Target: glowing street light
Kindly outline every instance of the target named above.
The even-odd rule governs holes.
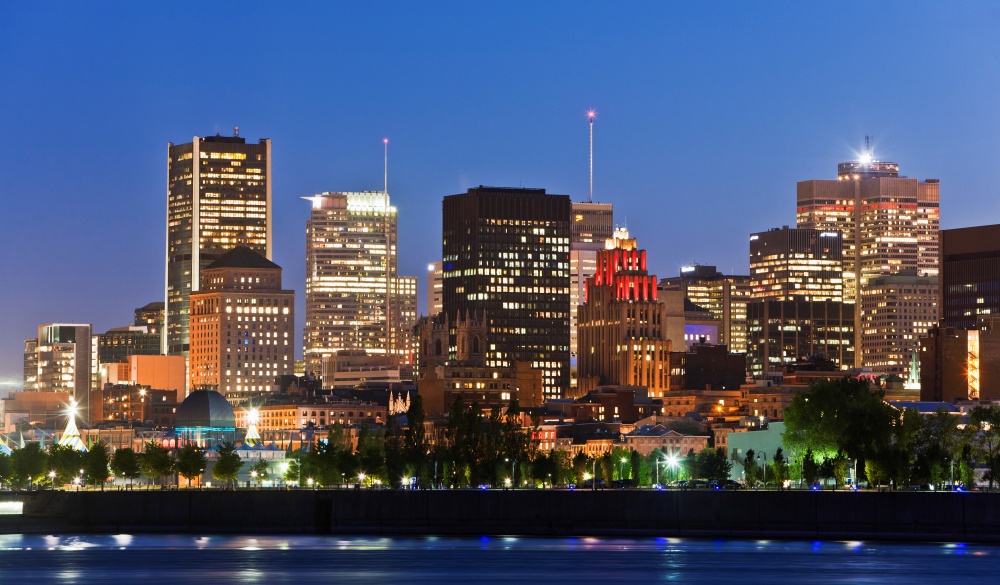
[[[364,482],[366,477],[365,473],[362,472],[358,474],[359,485],[363,485]]]

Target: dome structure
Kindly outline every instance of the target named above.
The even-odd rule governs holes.
[[[235,428],[235,417],[234,412],[230,404],[219,392],[212,390],[195,390],[178,406],[175,425],[178,428]]]
[[[209,448],[221,442],[235,442],[235,416],[231,405],[221,394],[213,390],[197,390],[190,393],[178,407],[175,422],[175,428],[180,443],[192,443],[204,448]]]

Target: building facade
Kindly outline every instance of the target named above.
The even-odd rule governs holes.
[[[676,290],[682,291],[687,299],[698,306],[708,310],[719,323],[719,344],[727,345],[732,352],[744,353],[746,349],[746,304],[751,294],[750,277],[745,275],[723,275],[713,266],[696,265],[683,267],[678,277],[663,279],[657,284],[661,292]]]
[[[90,394],[92,387],[92,364],[93,346],[91,337],[91,326],[87,324],[45,324],[39,326],[34,359],[37,368],[36,383],[36,390],[40,392],[67,392],[79,406],[81,416],[88,416],[90,409]]]
[[[342,351],[364,351],[371,354],[388,356],[402,363],[412,363],[412,327],[416,319],[416,277],[398,277],[397,272],[397,210],[391,203],[386,192],[327,192],[304,199],[311,202],[311,214],[307,224],[306,265],[306,323],[304,337],[304,354],[307,371],[320,372],[324,358]]]
[[[904,271],[899,274],[874,277],[861,289],[862,334],[862,363],[874,373],[880,375],[895,375],[905,379],[909,379],[913,353],[918,352],[918,339],[938,322],[937,300],[938,294],[938,277],[917,276],[915,271]]]
[[[1000,224],[980,226],[945,230],[941,232],[941,268],[939,309],[943,326],[958,329],[976,329],[979,319],[1000,313]]]
[[[441,261],[428,263],[427,282],[427,300],[426,315],[437,315],[443,311],[443,270]]]
[[[165,304],[164,302],[152,302],[142,307],[135,309],[134,314],[134,320],[133,324],[138,327],[146,327],[148,333],[160,336],[163,328]]]
[[[784,228],[755,233],[750,236],[750,281],[752,298],[785,301],[843,301],[843,253],[841,232],[835,230],[825,231],[807,228]]]
[[[191,294],[191,324],[190,389],[215,389],[233,403],[272,392],[280,376],[294,374],[294,291],[282,289],[280,267],[249,248],[240,246],[229,251],[203,270],[200,291]]]
[[[945,327],[933,327],[926,336],[920,338],[920,401],[953,402],[967,400],[1000,400],[1000,318],[990,316],[980,319],[978,328],[964,329]]]
[[[609,204],[584,202],[573,202],[572,207],[570,249],[570,351],[571,361],[577,358],[577,315],[578,307],[584,300],[587,279],[596,272],[598,250],[604,249],[605,242],[613,237],[613,206]]]
[[[177,145],[168,142],[167,177],[167,209],[166,280],[164,319],[163,354],[187,354],[189,347],[189,295],[199,290],[202,269],[239,244],[246,246],[269,259],[272,255],[272,221],[271,142],[265,138],[251,145],[234,130],[234,136],[194,137],[191,142]]]
[[[762,377],[774,371],[779,371],[805,358],[820,356],[833,362],[839,370],[849,370],[855,363],[854,304],[831,301],[774,301],[766,300],[747,303],[748,359],[751,374],[755,377]]]
[[[670,356],[672,345],[667,329],[683,332],[683,312],[671,329],[667,313],[667,306],[658,300],[657,278],[646,271],[646,251],[637,249],[635,238],[629,238],[626,230],[617,230],[615,236],[597,256],[598,271],[587,280],[585,303],[579,307],[578,337],[579,341],[578,370],[579,388],[583,391],[602,385],[646,386],[650,398],[660,398],[670,389]]]
[[[443,203],[443,311],[452,319],[459,315],[483,315],[487,321],[486,360],[488,366],[512,368],[518,362],[527,362],[542,371],[544,396],[548,398],[562,397],[569,385],[570,293],[569,257],[571,204],[568,196],[548,194],[542,189],[477,187],[460,194],[445,196]],[[455,339],[449,339],[449,354],[455,354]]]

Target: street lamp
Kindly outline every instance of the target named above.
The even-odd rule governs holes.
[[[763,474],[763,486],[766,490],[766,482],[767,464],[767,460],[766,453],[760,452],[757,457],[757,461],[763,460],[763,466],[762,464]]]
[[[252,479],[251,482],[251,483],[255,483],[257,478],[258,474],[256,470],[252,470],[250,474]]]
[[[363,486],[364,481],[366,476],[365,473],[362,472],[358,474],[359,486]]]
[[[307,484],[311,489],[313,486],[314,482],[313,478],[309,477],[311,478],[307,478]]]
[[[620,474],[619,472],[622,488],[626,487],[625,486],[624,477],[624,471],[623,471],[625,463],[627,462],[627,458],[623,457],[621,460],[620,470]]]
[[[50,470],[49,474],[48,475],[49,478],[53,488],[54,488],[54,483],[56,475],[56,473],[54,470]]]
[[[505,458],[504,461],[507,462],[509,461],[511,465],[511,481],[513,484],[513,482],[515,478],[515,462],[509,459],[510,458]]]
[[[676,480],[676,472],[679,462],[679,461],[676,455],[672,454],[668,456],[667,461],[668,469],[674,469],[675,478]]]

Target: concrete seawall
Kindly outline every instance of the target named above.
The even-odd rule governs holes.
[[[47,532],[297,533],[482,535],[499,534],[534,536],[624,536],[857,539],[1000,542],[1000,493],[848,492],[748,492],[608,490],[604,491],[490,490],[406,491],[268,490],[210,491],[88,492],[41,491],[25,495],[24,516]]]

